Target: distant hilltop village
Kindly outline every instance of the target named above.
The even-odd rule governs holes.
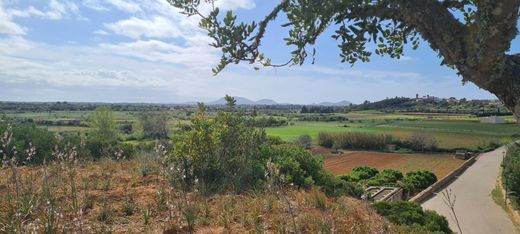
[[[415,99],[418,102],[423,101],[427,101],[431,102],[440,103],[444,101],[450,104],[456,104],[470,102],[485,102],[489,104],[501,105],[502,103],[497,99],[484,100],[480,99],[474,100],[467,100],[466,98],[458,99],[454,97],[445,98],[441,98],[434,96],[427,95],[421,96],[418,94],[416,94]]]

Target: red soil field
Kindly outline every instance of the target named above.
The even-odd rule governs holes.
[[[439,179],[443,177],[460,165],[465,161],[454,158],[453,155],[445,154],[404,154],[388,153],[361,151],[345,151],[341,154],[332,154],[328,148],[317,147],[310,150],[315,154],[323,155],[324,167],[329,171],[335,175],[339,175],[349,173],[354,167],[361,166],[367,166],[374,167],[378,169],[395,169],[404,173],[415,170],[428,170],[434,172]]]

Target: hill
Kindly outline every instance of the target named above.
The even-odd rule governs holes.
[[[467,114],[471,114],[479,116],[498,115],[511,115],[511,113],[502,103],[497,100],[473,100],[450,98],[441,98],[430,96],[422,97],[413,98],[403,97],[387,98],[387,99],[375,102],[370,102],[366,101],[362,104],[354,106],[350,109],[355,111],[370,110],[376,110],[386,112],[411,112],[434,113],[446,113]]]
[[[335,106],[339,107],[350,106],[352,103],[348,101],[345,100],[338,102],[322,102],[315,105],[322,106]]]
[[[248,105],[252,106],[257,105],[278,105],[278,103],[273,100],[269,99],[263,99],[256,101],[251,100],[243,97],[235,97],[236,103],[238,105]],[[212,102],[209,102],[208,105],[225,105],[226,103],[225,99],[223,98],[221,98],[217,100]]]

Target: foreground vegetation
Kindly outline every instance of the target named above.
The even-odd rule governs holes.
[[[95,163],[87,162],[62,166],[58,163],[33,168],[23,167],[17,168],[18,194],[15,190],[11,170],[1,170],[0,209],[0,233],[69,233],[74,232],[95,233],[184,232],[196,231],[201,233],[286,232],[328,232],[335,230],[345,233],[381,233],[397,228],[380,216],[363,202],[349,197],[330,198],[318,190],[300,190],[288,188],[281,190],[252,191],[238,194],[228,193],[211,196],[206,196],[194,191],[186,193],[173,189],[161,173],[160,165],[152,158],[137,160],[123,161],[103,160]]]

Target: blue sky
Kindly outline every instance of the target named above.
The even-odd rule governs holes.
[[[163,0],[47,0],[0,0],[0,101],[82,101],[171,103],[190,101],[210,101],[227,94],[255,99],[270,98],[279,102],[306,103],[347,100],[357,103],[367,100],[373,101],[396,96],[432,95],[446,97],[490,99],[495,97],[469,83],[464,86],[454,70],[440,66],[440,59],[425,43],[416,51],[408,49],[404,58],[400,60],[373,56],[371,63],[359,63],[354,66],[340,63],[337,42],[330,38],[331,30],[325,33],[317,42],[317,60],[315,65],[308,63],[301,67],[268,68],[256,71],[248,64],[232,65],[215,78],[210,70],[219,60],[219,50],[207,46],[211,40],[197,27],[198,19],[182,15]],[[220,0],[216,3],[223,9],[236,11],[244,21],[261,19],[276,1],[244,0]],[[263,51],[276,62],[283,62],[288,59],[290,49],[282,42],[287,30],[278,26],[286,20],[282,16],[270,26],[264,42]],[[520,42],[517,38],[513,43],[512,52],[520,52]]]

